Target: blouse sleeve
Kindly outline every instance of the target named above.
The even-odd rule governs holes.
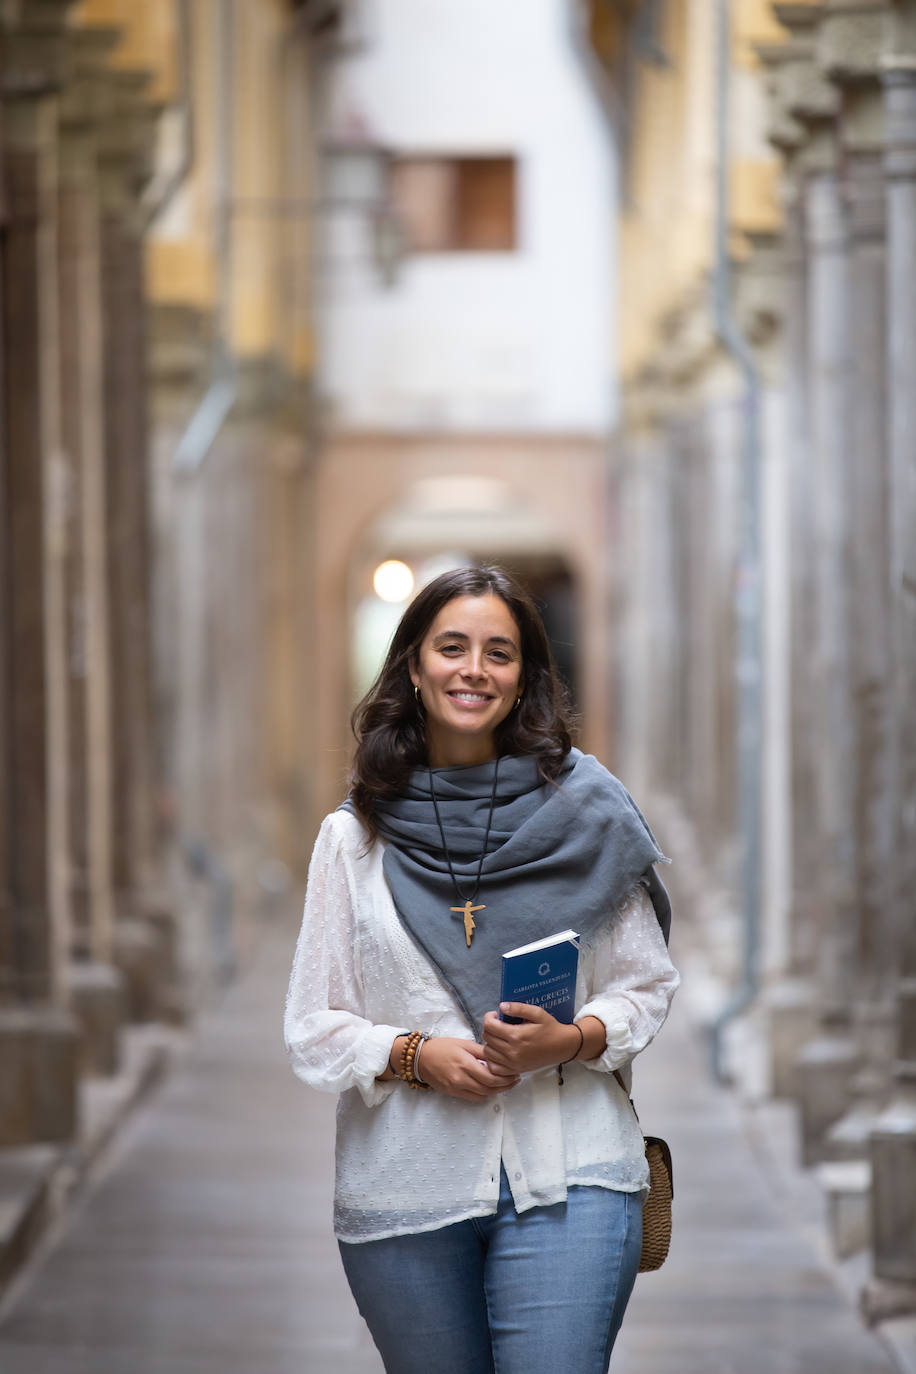
[[[576,1020],[587,1014],[597,1017],[605,1025],[607,1041],[605,1051],[596,1059],[582,1062],[590,1069],[609,1073],[626,1065],[651,1042],[665,1021],[680,978],[670,959],[649,894],[641,883],[626,901],[608,936],[596,948],[590,998],[576,1013]]]
[[[339,832],[332,815],[321,826],[310,863],[303,918],[293,963],[284,1020],[285,1043],[295,1074],[312,1088],[337,1093],[356,1086],[368,1107],[383,1102],[396,1085],[396,1081],[377,1083],[377,1076],[385,1071],[394,1038],[407,1028],[374,1023],[365,1015],[354,900]]]

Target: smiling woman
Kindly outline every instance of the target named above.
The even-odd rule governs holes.
[[[287,1005],[286,1038],[296,1073],[310,1085],[339,1093],[335,1227],[347,1279],[390,1374],[427,1374],[433,1349],[438,1374],[552,1374],[575,1354],[577,1374],[601,1374],[606,1368],[639,1263],[646,1168],[643,1137],[614,1071],[625,1068],[661,1027],[678,980],[664,943],[670,907],[652,866],[663,856],[628,793],[597,761],[572,748],[564,697],[540,618],[527,591],[498,567],[448,571],[423,589],[403,614],[377,682],[353,713],[357,745],[348,800],[326,819],[315,847]],[[508,948],[553,936],[565,926],[581,932],[573,1025],[525,1002],[499,1003],[501,956]]]
[[[523,688],[519,629],[504,600],[492,593],[481,596],[459,596],[448,602],[436,616],[410,666],[411,681],[427,715],[426,728],[429,762],[434,767],[476,764],[496,757],[495,729],[521,701]]]
[[[571,730],[565,690],[557,674],[544,626],[532,599],[522,586],[498,567],[458,568],[434,579],[413,599],[399,622],[377,680],[353,713],[353,730],[359,742],[351,779],[351,798],[374,839],[377,832],[375,814],[379,801],[403,791],[414,768],[431,763],[480,762],[505,754],[534,756],[545,779],[555,777],[571,747]],[[475,698],[488,698],[481,706]]]

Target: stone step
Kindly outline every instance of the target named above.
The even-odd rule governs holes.
[[[870,1245],[870,1211],[871,1165],[867,1160],[824,1162],[815,1169],[816,1175],[825,1195],[827,1206],[827,1224],[834,1253],[838,1259],[847,1259]]]
[[[128,1027],[122,1033],[121,1058],[117,1074],[81,1080],[78,1090],[79,1135],[73,1144],[31,1145],[0,1150],[0,1298],[11,1285],[50,1228],[60,1219],[129,1114],[159,1079],[184,1042],[178,1032],[155,1025]]]

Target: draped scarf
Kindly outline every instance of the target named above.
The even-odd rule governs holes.
[[[405,792],[378,805],[378,827],[385,844],[383,869],[399,919],[456,999],[475,1035],[481,1036],[484,1012],[498,1008],[503,952],[572,928],[588,943],[613,921],[618,908],[639,882],[645,883],[667,942],[671,916],[670,901],[652,865],[666,861],[640,811],[622,783],[593,757],[572,749],[555,781],[545,781],[533,756],[508,756],[484,764],[432,770],[436,799],[460,895],[454,889],[430,790],[430,770],[414,769]],[[495,800],[479,890],[474,900],[476,928],[468,948],[460,908],[473,891],[486,834],[497,764]],[[341,808],[357,813],[349,798]]]

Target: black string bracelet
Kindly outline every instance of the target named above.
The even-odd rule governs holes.
[[[579,1044],[575,1053],[570,1059],[557,1065],[558,1079],[558,1083],[561,1087],[564,1083],[563,1069],[568,1062],[573,1062],[581,1052],[584,1045],[584,1033],[580,1025],[576,1022],[570,1023],[578,1030],[580,1037]]]

